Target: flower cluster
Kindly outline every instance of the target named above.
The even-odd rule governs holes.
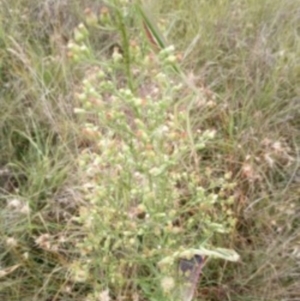
[[[78,167],[82,182],[82,192],[85,202],[80,209],[76,222],[81,224],[85,235],[76,245],[82,256],[83,270],[87,271],[89,264],[94,266],[96,261],[108,284],[125,285],[129,279],[123,276],[133,269],[138,275],[144,266],[157,264],[158,260],[178,250],[201,244],[215,233],[228,233],[235,222],[230,209],[232,202],[230,195],[233,186],[229,175],[220,178],[218,183],[223,195],[206,190],[202,185],[204,178],[194,160],[191,164],[191,157],[201,157],[201,152],[209,141],[213,140],[216,134],[215,130],[209,129],[193,133],[190,127],[188,106],[177,106],[176,101],[183,93],[181,79],[170,73],[169,65],[175,61],[175,50],[173,46],[163,50],[156,56],[150,53],[143,54],[137,42],[130,42],[131,59],[135,90],[131,89],[122,67],[122,54],[117,57],[114,51],[109,59],[96,65],[87,67],[80,85],[74,94],[78,105],[74,110],[81,125],[81,139],[87,141],[78,158]],[[76,261],[73,278],[82,281],[91,275],[85,273],[82,278],[76,271],[80,270]],[[163,279],[164,287],[170,285]],[[192,100],[187,97],[187,103]]]

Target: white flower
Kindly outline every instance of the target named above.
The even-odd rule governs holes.
[[[11,237],[10,237],[6,239],[6,244],[11,247],[16,247],[17,246],[17,242],[15,238]]]
[[[161,286],[163,290],[165,293],[169,293],[174,289],[175,285],[175,283],[174,278],[170,277],[166,276],[168,277],[164,277],[161,281]]]
[[[9,201],[8,202],[7,208],[8,207],[10,209],[18,209],[22,206],[22,202],[18,199],[13,199]]]

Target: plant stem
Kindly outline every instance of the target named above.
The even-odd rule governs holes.
[[[134,91],[133,78],[132,79],[131,65],[130,48],[129,39],[125,22],[124,23],[124,18],[121,11],[120,10],[117,6],[118,3],[116,3],[116,12],[118,21],[118,27],[122,37],[122,48],[124,56],[125,70],[127,78],[129,88],[133,93]]]

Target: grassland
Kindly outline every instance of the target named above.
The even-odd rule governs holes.
[[[176,273],[178,259],[184,254],[198,252],[207,255],[194,299],[208,301],[300,301],[300,150],[300,19],[300,1],[261,0],[205,1],[195,0],[149,1],[145,7],[154,27],[145,31],[145,20],[138,9],[138,2],[116,0],[95,2],[87,0],[39,1],[1,0],[0,17],[0,199],[0,301],[40,301],[189,300],[180,295],[181,282]],[[157,40],[163,37],[166,45],[158,45]]]

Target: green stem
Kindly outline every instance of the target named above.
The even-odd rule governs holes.
[[[126,26],[124,20],[122,13],[117,7],[116,10],[118,21],[118,27],[120,31],[122,38],[122,47],[124,59],[125,66],[125,70],[128,82],[129,89],[133,92],[134,92],[133,78],[132,76],[131,67],[131,63],[130,48],[129,39]]]

